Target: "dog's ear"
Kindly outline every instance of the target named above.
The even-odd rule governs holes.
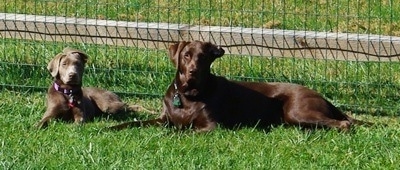
[[[207,43],[204,43],[203,49],[212,60],[213,61],[218,58],[223,56],[225,52],[221,47],[214,44],[210,42],[205,42]]]
[[[174,65],[175,66],[179,65],[178,64],[179,57],[180,53],[182,50],[189,42],[184,41],[180,41],[182,42],[179,42],[170,46],[169,49],[169,57],[172,62]]]
[[[67,55],[75,55],[74,53],[80,54],[78,55],[80,56],[82,61],[85,63],[86,63],[88,59],[88,55],[85,53],[79,50],[68,47],[66,47],[63,51],[64,54]]]
[[[60,62],[63,57],[65,57],[65,54],[61,53],[60,53],[54,57],[48,64],[47,68],[49,71],[52,77],[56,77],[58,74]]]
[[[224,49],[219,46],[216,46],[216,48],[213,48],[212,53],[216,59],[217,58],[218,58],[223,56],[225,52]]]

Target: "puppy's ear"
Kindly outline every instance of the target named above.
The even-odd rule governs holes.
[[[169,47],[169,57],[172,62],[175,65],[173,66],[178,66],[178,62],[180,53],[182,50],[189,42],[181,41],[181,42],[174,44]]]
[[[68,47],[66,47],[63,51],[64,54],[67,55],[75,55],[75,53],[79,54],[79,57],[80,55],[82,61],[84,62],[82,63],[86,63],[88,59],[88,55],[85,53],[79,50]]]
[[[60,62],[63,57],[65,57],[65,54],[61,53],[60,53],[54,57],[48,64],[47,68],[49,71],[52,77],[56,77],[58,74]]]

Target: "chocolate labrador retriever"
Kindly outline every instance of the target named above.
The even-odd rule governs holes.
[[[346,115],[316,92],[301,85],[286,83],[268,83],[250,82],[230,81],[223,77],[213,75],[210,71],[210,67],[214,60],[224,55],[224,50],[211,43],[198,41],[192,42],[181,42],[170,46],[169,51],[170,58],[177,70],[175,76],[166,93],[163,102],[163,111],[159,118],[153,120],[129,122],[114,126],[109,128],[116,130],[122,129],[131,126],[152,125],[161,124],[171,124],[179,128],[191,127],[200,132],[210,131],[214,129],[219,122],[222,126],[233,127],[244,125],[259,126],[266,126],[283,124],[296,125],[307,127],[322,127],[337,128],[341,130],[349,130],[352,124],[360,124],[369,123],[357,120]]]
[[[47,109],[42,119],[37,125],[38,128],[43,128],[47,126],[50,119],[56,118],[68,121],[73,121],[76,123],[81,123],[91,119],[104,113],[111,114],[129,112],[133,112],[141,110],[149,111],[138,105],[128,105],[120,100],[118,96],[112,92],[96,88],[82,88],[82,78],[84,71],[84,67],[89,57],[84,53],[78,50],[70,48],[65,48],[62,53],[61,53],[56,56],[49,62],[47,67],[51,74],[55,79],[48,89],[47,98]]]

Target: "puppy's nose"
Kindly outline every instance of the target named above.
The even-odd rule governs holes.
[[[73,72],[72,72],[68,74],[69,78],[73,78],[76,77],[77,73]]]

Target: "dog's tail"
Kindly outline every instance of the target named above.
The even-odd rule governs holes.
[[[150,126],[161,125],[165,123],[161,118],[157,118],[157,119],[148,120],[144,121],[137,121],[127,122],[117,125],[105,128],[108,130],[122,130],[127,128],[134,127]]]

